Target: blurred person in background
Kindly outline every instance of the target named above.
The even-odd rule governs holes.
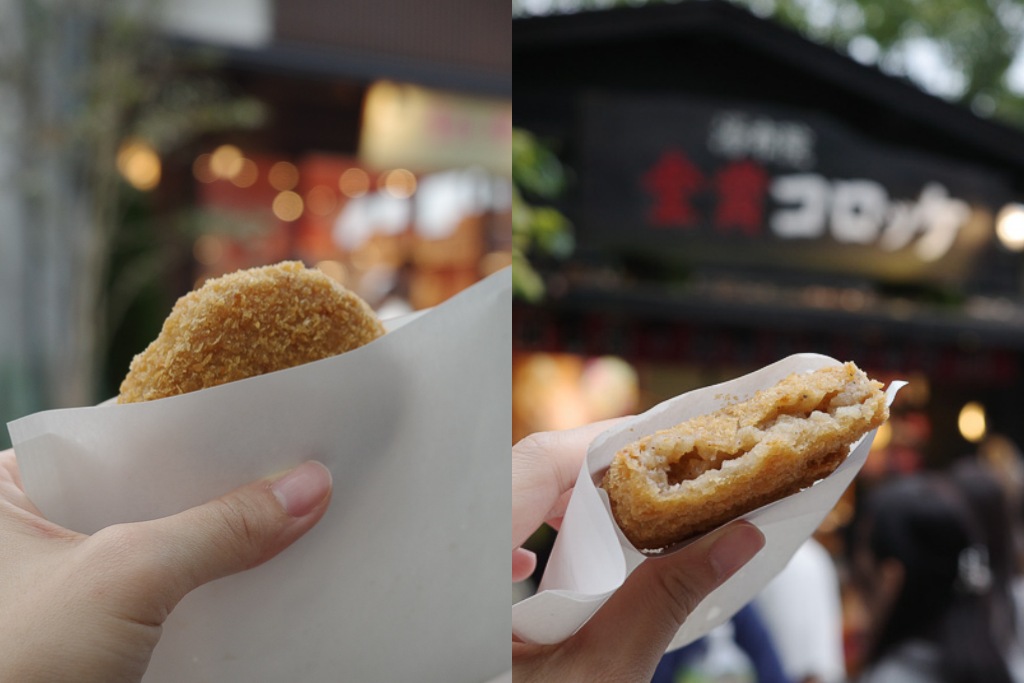
[[[756,599],[756,603],[776,647],[786,674],[797,683],[842,683],[846,678],[843,648],[842,612],[839,577],[834,562],[825,547],[812,537],[802,545],[780,574],[771,581]]]
[[[1024,683],[1024,649],[1021,644],[1020,631],[1022,620],[1021,601],[1015,596],[1014,585],[1020,586],[1021,580],[1015,560],[1013,526],[1007,499],[998,480],[977,458],[963,458],[951,468],[952,479],[974,514],[982,540],[987,552],[992,584],[991,594],[992,626],[993,633],[1005,656],[1013,677],[1017,683]]]
[[[755,604],[749,603],[738,611],[731,620],[717,627],[704,637],[679,649],[667,653],[661,660],[650,683],[791,683],[784,670],[771,637]]]
[[[948,479],[931,473],[896,478],[882,483],[869,494],[865,507],[854,528],[853,568],[872,622],[872,635],[867,666],[860,683],[1013,683],[1000,647],[993,634],[991,602],[992,578],[987,561],[987,553],[967,508]]]
[[[1013,540],[1014,565],[1016,573],[1014,587],[1019,604],[1024,604],[1024,582],[1021,578],[1024,574],[1024,456],[1015,442],[1002,434],[990,434],[978,447],[979,462],[994,478],[1003,490],[1006,501]]]

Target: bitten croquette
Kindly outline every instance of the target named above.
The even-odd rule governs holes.
[[[308,269],[298,262],[286,262],[275,265],[244,270],[207,281],[202,287],[178,299],[156,340],[134,358],[120,389],[118,403],[141,402],[182,394],[319,360],[357,348],[383,335],[385,330],[368,303],[318,270]]]

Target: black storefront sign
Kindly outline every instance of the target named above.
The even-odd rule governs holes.
[[[868,132],[855,130],[825,115],[761,103],[720,103],[695,99],[594,94],[584,99],[580,165],[582,246],[634,250],[691,264],[780,268],[796,272],[835,273],[903,283],[934,281],[961,285],[972,277],[984,252],[998,249],[993,218],[1004,205],[1016,199],[1004,179],[987,169],[874,140]]]

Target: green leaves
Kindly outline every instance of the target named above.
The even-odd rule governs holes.
[[[974,109],[978,114],[995,116],[1013,125],[1024,126],[1019,103],[1024,93],[1015,92],[1006,79],[1006,73],[1024,39],[1024,7],[1016,0],[944,0],[940,2],[922,2],[918,0],[827,0],[820,2],[805,0],[771,0],[768,4],[772,18],[840,51],[846,51],[856,39],[869,38],[878,48],[877,63],[885,72],[907,77],[931,93]],[[941,68],[947,74],[930,74],[921,70],[935,67],[918,63],[923,49],[941,60]],[[734,0],[739,4],[764,12],[765,0]]]
[[[512,146],[512,170],[514,183],[528,193],[547,199],[554,199],[565,189],[565,174],[561,163],[553,152],[539,144],[533,135],[521,129],[517,129],[513,131]]]
[[[530,202],[552,200],[563,192],[566,186],[566,176],[563,166],[554,153],[542,145],[528,132],[516,129],[513,133],[513,146],[512,173],[514,182],[512,216],[513,238],[513,287],[516,295],[533,303],[544,297],[544,281],[531,264],[529,257],[530,253],[564,259],[572,254],[575,244],[570,221],[558,210],[550,206]]]

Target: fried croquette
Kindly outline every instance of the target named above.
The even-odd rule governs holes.
[[[848,457],[852,443],[888,419],[888,408],[881,384],[870,379],[851,362],[810,372],[792,374],[771,388],[761,390],[751,397],[632,442],[617,453],[601,484],[609,496],[612,512],[621,530],[635,547],[654,551],[704,533],[730,520],[807,487],[830,474]]]
[[[352,350],[384,335],[384,327],[366,302],[319,271],[306,268],[299,262],[286,262],[276,265],[235,272],[206,282],[202,287],[178,299],[156,340],[134,358],[120,389],[118,403],[142,402],[177,395],[311,362]]]

